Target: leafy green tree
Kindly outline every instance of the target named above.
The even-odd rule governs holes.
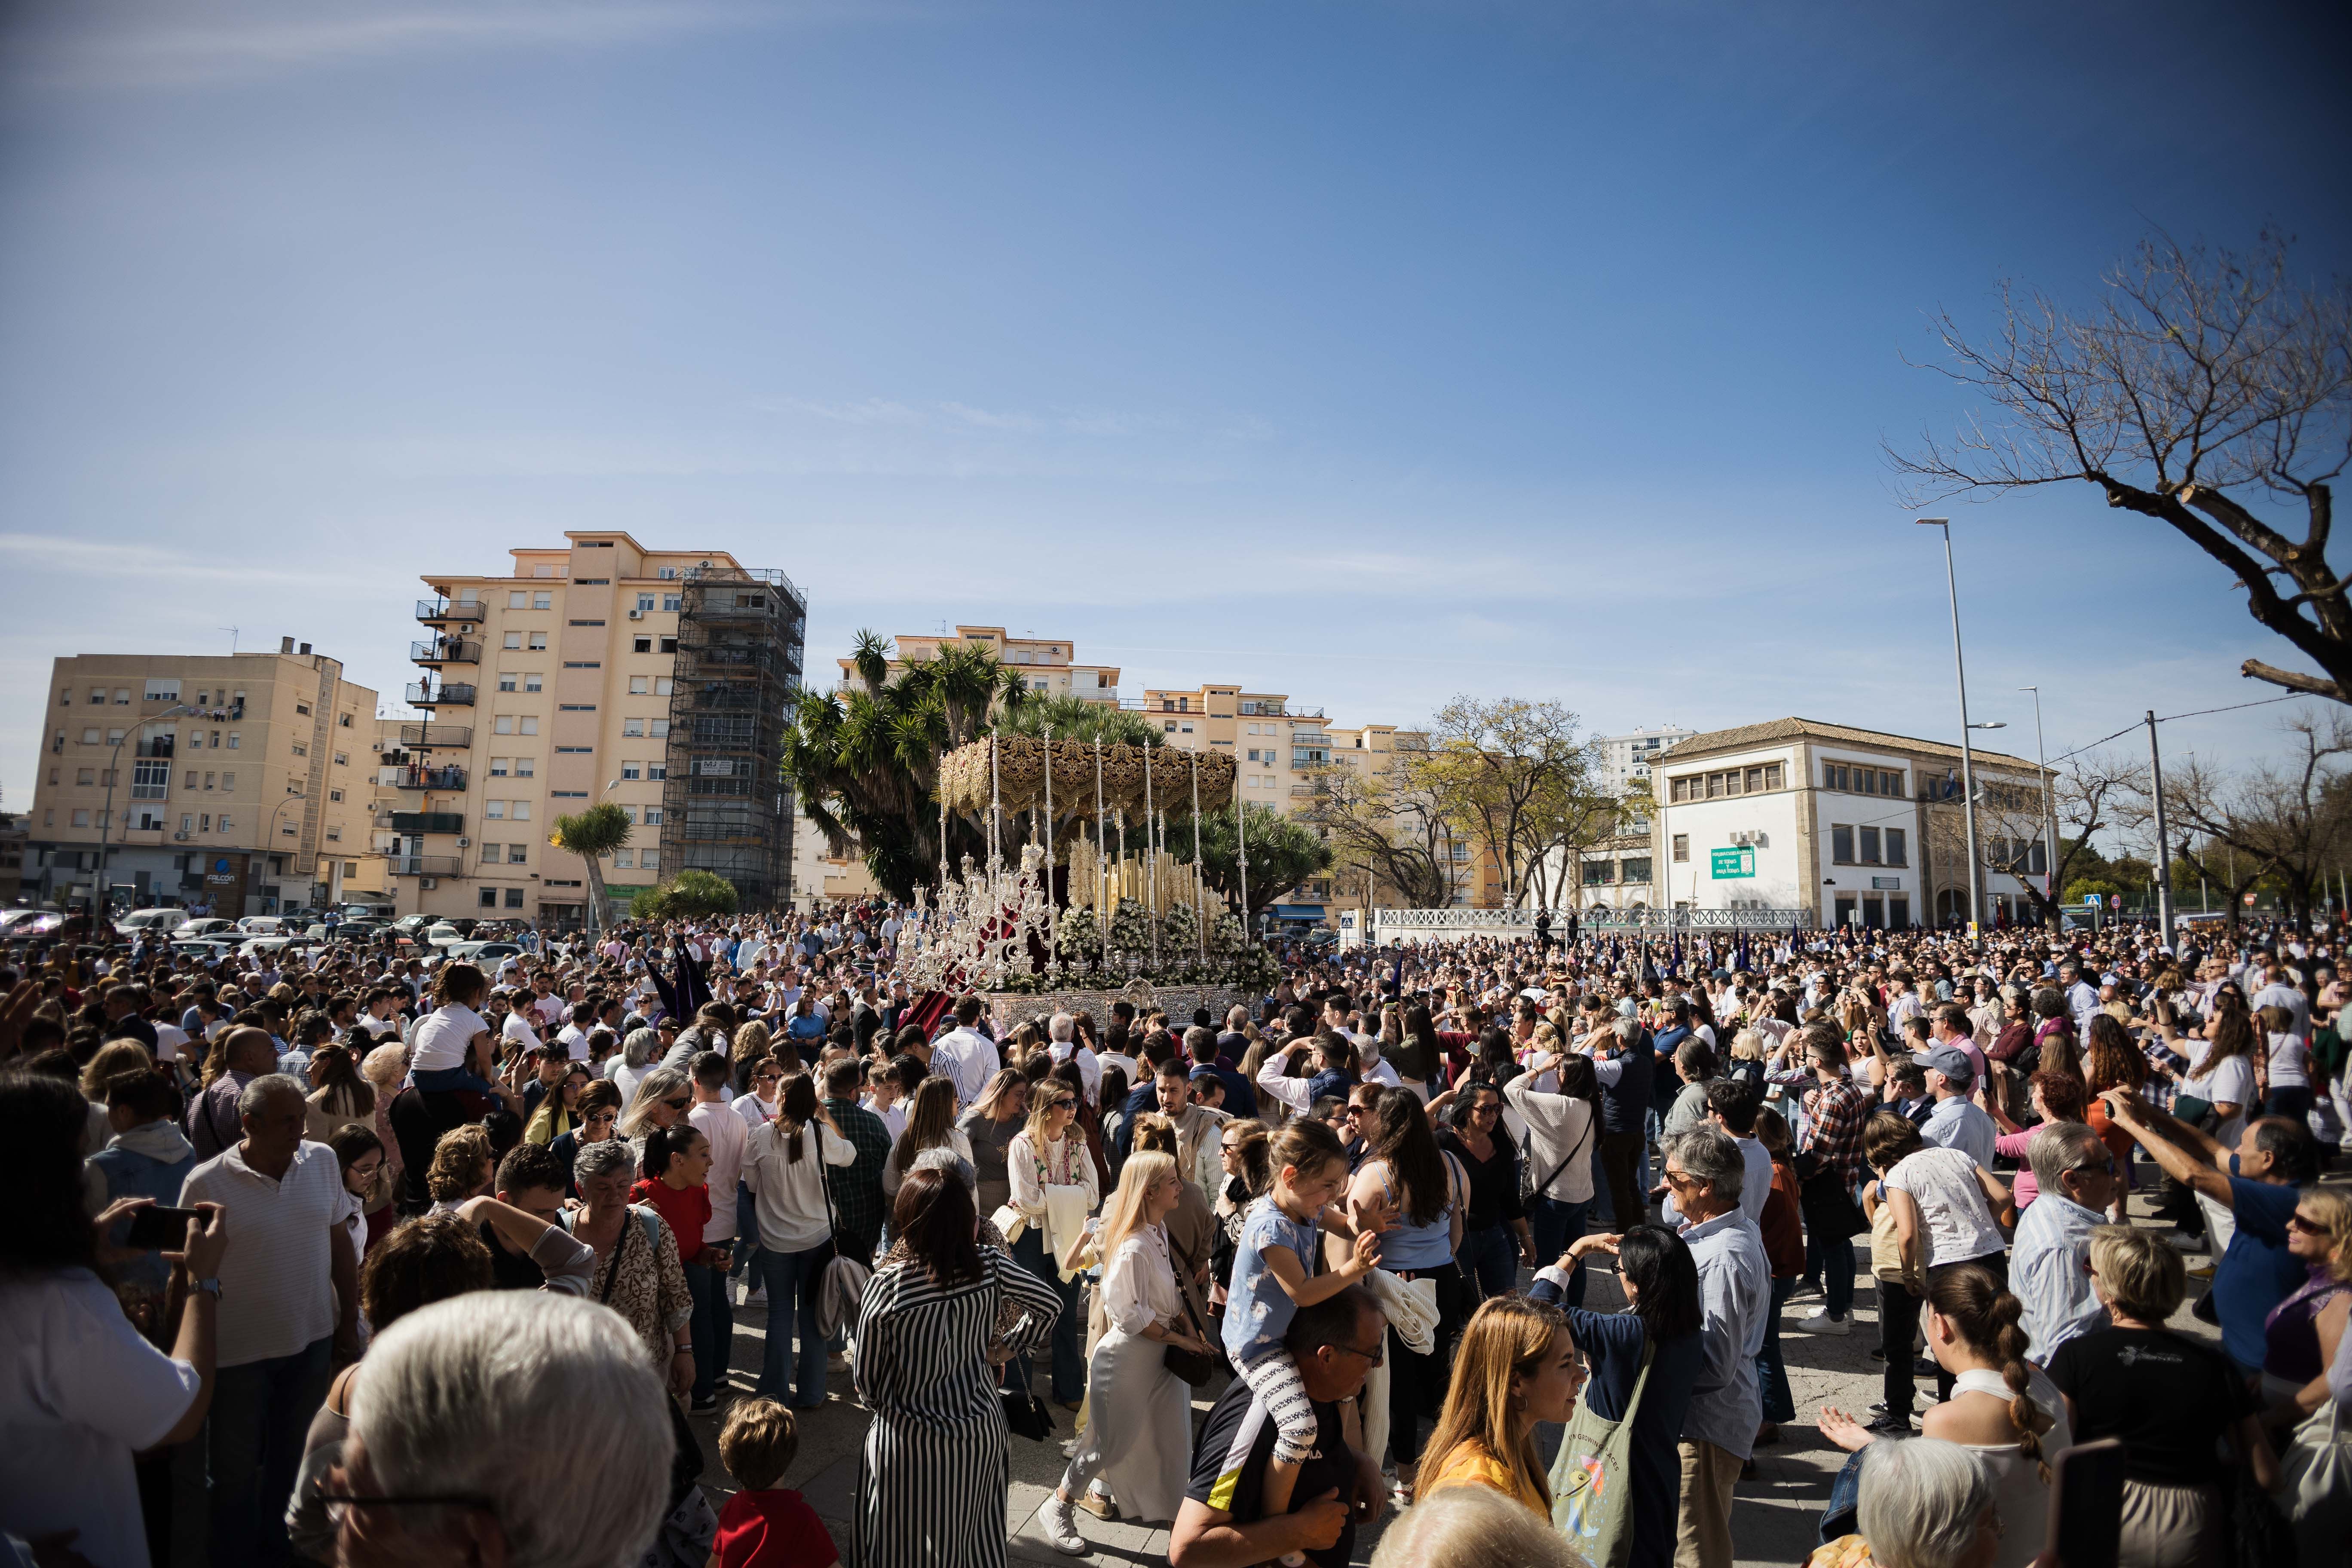
[[[803,690],[793,727],[784,737],[782,776],[813,822],[837,847],[855,841],[877,882],[895,898],[908,899],[917,885],[935,880],[939,838],[937,760],[947,752],[979,737],[999,713],[1017,712],[1031,700],[1022,676],[981,647],[944,646],[936,657],[906,663],[893,679],[889,643],[872,630],[860,630],[853,649],[854,678],[840,690]],[[985,837],[980,826],[951,817],[949,826],[950,858],[983,852]]]
[[[1330,868],[1333,858],[1329,846],[1309,826],[1265,806],[1252,805],[1244,825],[1231,805],[1205,814],[1199,826],[1197,853],[1207,885],[1235,902],[1241,893],[1237,838],[1246,830],[1248,913],[1251,921],[1304,879]],[[1181,862],[1191,863],[1196,857],[1194,822],[1187,818],[1169,822],[1167,835],[1168,850]]]
[[[740,906],[740,893],[733,884],[709,871],[689,868],[636,897],[631,909],[635,918],[653,920],[702,920],[734,914]]]
[[[554,847],[579,856],[584,863],[589,893],[589,929],[593,931],[609,923],[602,858],[630,844],[634,826],[625,809],[615,804],[597,804],[580,813],[557,816],[552,824],[549,843]]]

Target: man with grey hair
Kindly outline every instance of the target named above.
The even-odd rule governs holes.
[[[217,1295],[217,1374],[207,1427],[212,1563],[283,1564],[292,1557],[284,1513],[297,1477],[309,1423],[326,1396],[332,1362],[357,1359],[358,1260],[344,1222],[357,1204],[344,1190],[339,1159],[328,1145],[303,1140],[308,1107],[300,1079],[271,1073],[248,1082],[237,1101],[243,1140],[188,1173],[178,1204],[218,1203],[232,1243],[217,1279],[194,1282]]]
[[[637,1338],[618,1315],[596,1304],[537,1292],[476,1291],[405,1314],[378,1339],[350,1385],[350,1434],[330,1488],[349,1500],[339,1521],[338,1560],[349,1568],[453,1568],[481,1563],[528,1563],[537,1568],[616,1568],[637,1562],[652,1543],[667,1506],[675,1441],[664,1388]],[[529,1463],[534,1456],[564,1455],[556,1466]],[[442,1506],[419,1505],[425,1499],[465,1500]]]
[[[1084,1094],[1088,1105],[1099,1106],[1102,1070],[1100,1061],[1094,1051],[1083,1043],[1076,1042],[1076,1020],[1068,1012],[1057,1011],[1049,1019],[1049,1054],[1056,1064],[1076,1059],[1078,1067]]]
[[[2021,1325],[2029,1337],[2028,1358],[2045,1366],[2058,1347],[2072,1338],[2107,1326],[2107,1313],[2093,1289],[2087,1268],[2091,1234],[2105,1221],[2117,1185],[2112,1153],[2093,1128],[2079,1122],[2044,1123],[2028,1139],[2027,1156],[2040,1191],[2023,1209],[2015,1231],[2009,1284],[2022,1304]]]
[[[1757,1371],[1769,1305],[1770,1271],[1759,1227],[1741,1206],[1747,1162],[1734,1139],[1711,1125],[1691,1129],[1667,1138],[1664,1151],[1664,1180],[1685,1223],[1681,1233],[1696,1266],[1701,1300],[1702,1365],[1693,1386],[1679,1444],[1682,1503],[1677,1529],[1676,1568],[1731,1568],[1734,1559],[1729,1522],[1734,1489],[1761,1424],[1761,1397]]]

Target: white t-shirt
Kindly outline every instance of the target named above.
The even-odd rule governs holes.
[[[711,1217],[707,1223],[703,1240],[707,1245],[734,1239],[738,1229],[738,1206],[734,1198],[751,1128],[728,1104],[698,1101],[688,1111],[688,1121],[704,1134],[712,1152],[706,1182],[711,1197]]]
[[[193,1169],[184,1184],[179,1207],[207,1200],[223,1205],[229,1245],[219,1271],[224,1293],[218,1318],[216,1365],[225,1368],[295,1354],[334,1331],[336,1310],[331,1281],[330,1229],[342,1220],[348,1202],[337,1155],[326,1143],[301,1142],[283,1180],[274,1180],[247,1166],[238,1144]]]
[[[541,1041],[525,1013],[513,1012],[509,1014],[500,1030],[500,1039],[519,1045],[525,1053],[536,1047]]]
[[[2184,1086],[2187,1091],[2213,1104],[2231,1103],[2241,1106],[2241,1113],[2215,1130],[2213,1134],[2226,1146],[2235,1146],[2243,1130],[2246,1110],[2253,1106],[2256,1088],[2251,1058],[2242,1054],[2226,1059],[2201,1077],[2197,1074],[2205,1066],[2201,1057],[2192,1068],[2192,1074]]]
[[[433,1010],[416,1022],[411,1036],[411,1072],[442,1070],[467,1065],[467,1046],[477,1035],[488,1032],[488,1022],[471,1008],[453,1003]]]
[[[2298,1034],[2268,1034],[2267,1040],[2269,1079],[2273,1089],[2281,1087],[2309,1087],[2307,1069],[2308,1048],[2305,1038]]]
[[[772,1103],[761,1100],[755,1094],[746,1094],[734,1099],[732,1108],[744,1123],[747,1131],[754,1130],[773,1118],[774,1109]]]
[[[26,1539],[78,1530],[71,1548],[100,1568],[147,1568],[150,1562],[131,1456],[158,1443],[187,1411],[202,1386],[196,1370],[153,1349],[131,1328],[112,1291],[85,1268],[0,1280],[0,1530]]]
[[[1905,1158],[1886,1175],[1887,1187],[1910,1194],[1918,1206],[1930,1246],[1927,1267],[1964,1261],[2003,1250],[2003,1241],[1975,1173],[1979,1166],[1973,1157],[1958,1150],[1929,1146]]]
[[[185,1032],[173,1025],[158,1021],[152,1025],[158,1039],[157,1059],[162,1062],[175,1061],[180,1056],[182,1048],[187,1044],[189,1037]]]

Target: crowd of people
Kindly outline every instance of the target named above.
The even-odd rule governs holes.
[[[1181,1016],[1108,997],[1097,1010],[908,991],[896,967],[914,914],[874,904],[531,941],[492,968],[390,944],[203,961],[154,942],[24,945],[0,987],[0,1144],[16,1179],[0,1277],[10,1370],[0,1417],[0,1532],[26,1563],[348,1563],[989,1568],[1003,1562],[1011,1443],[1072,1435],[1037,1527],[1056,1552],[1088,1554],[1087,1518],[1165,1523],[1176,1568],[1349,1563],[1360,1531],[1396,1510],[1375,1561],[1730,1566],[1756,1452],[1792,1438],[1791,1339],[1875,1330],[1879,1403],[1808,1413],[1822,1440],[1851,1452],[1819,1527],[1821,1568],[2012,1568],[2043,1550],[2062,1451],[2116,1438],[2124,1478],[2110,1528],[2126,1565],[2215,1563],[2246,1531],[2324,1562],[2352,1522],[2342,1404],[2352,1395],[2352,1194],[2321,1178],[2348,1138],[2338,933],[2069,934],[1841,931],[1289,951],[1272,991]],[[848,1541],[784,1485],[803,1422],[832,1402],[866,1421]],[[758,1365],[736,1365],[737,1312],[764,1321]],[[709,1434],[733,1484],[704,1472]]]

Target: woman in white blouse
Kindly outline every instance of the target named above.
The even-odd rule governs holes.
[[[1125,1162],[1118,1187],[1107,1207],[1097,1245],[1105,1261],[1100,1292],[1108,1327],[1088,1363],[1088,1426],[1058,1489],[1040,1515],[1050,1542],[1066,1554],[1080,1555],[1089,1549],[1075,1527],[1071,1504],[1091,1483],[1112,1497],[1125,1520],[1173,1520],[1190,1468],[1190,1390],[1165,1364],[1168,1344],[1204,1352],[1210,1349],[1186,1323],[1163,1223],[1181,1197],[1181,1184],[1171,1155],[1140,1151]]]
[[[1081,1238],[1085,1221],[1100,1204],[1097,1176],[1083,1133],[1076,1122],[1076,1091],[1049,1078],[1033,1090],[1028,1124],[1009,1142],[1005,1154],[1011,1205],[1024,1224],[1012,1248],[1014,1262],[1055,1288],[1064,1305],[1051,1334],[1052,1399],[1066,1410],[1076,1411],[1084,1395],[1087,1363],[1078,1350],[1085,1319],[1078,1310],[1076,1277],[1066,1278],[1061,1264]],[[910,1120],[910,1139],[921,1108],[919,1089],[918,1116]]]

